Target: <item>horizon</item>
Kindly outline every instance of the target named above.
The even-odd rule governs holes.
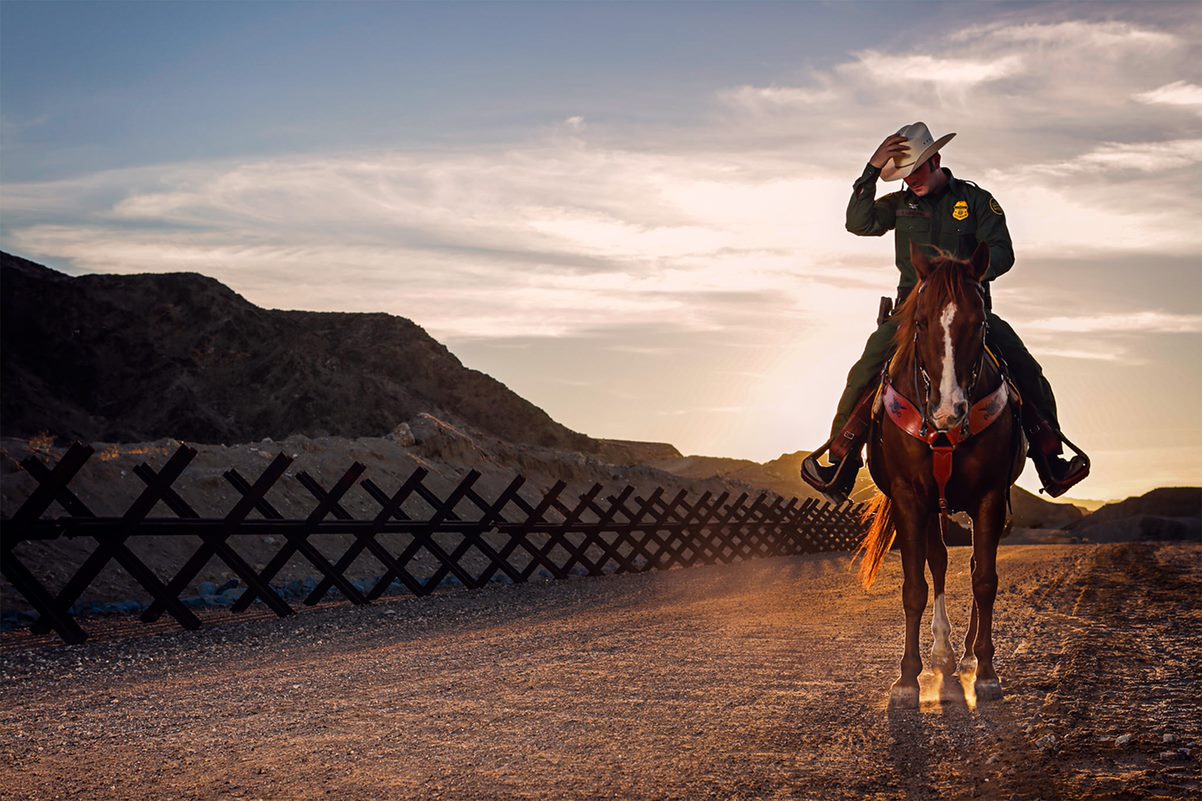
[[[599,438],[670,442],[683,453],[766,461],[823,443],[845,376],[874,326],[877,299],[897,287],[891,237],[860,239],[842,229],[850,186],[883,136],[916,119],[958,136],[942,150],[945,166],[991,191],[1005,208],[1018,260],[992,287],[995,309],[1024,339],[1054,385],[1065,434],[1090,453],[1094,474],[1069,492],[1080,500],[1121,500],[1164,486],[1202,486],[1202,425],[1195,416],[1202,380],[1202,12],[1195,3],[995,4],[867,3],[627,4],[35,3],[0,4],[0,249],[72,274],[194,271],[210,275],[263,308],[385,312],[412,319],[471,368],[486,372],[569,428]],[[1029,464],[1018,485],[1038,491]]]
[[[1054,498],[1047,497],[1041,493],[1035,491],[1035,496],[1044,501],[1050,503],[1082,506],[1089,514],[1106,504],[1117,503],[1135,497],[1139,497],[1147,493],[1119,498],[1092,498],[1065,496]],[[631,442],[635,444],[654,444],[676,446],[670,442],[653,442],[602,437],[592,437],[599,441]],[[736,460],[742,457],[728,457],[719,455],[681,452],[682,458],[687,459],[701,458],[730,459]],[[775,457],[759,461],[750,460],[757,464],[764,464],[791,456],[795,456],[806,451],[781,452]],[[1148,492],[1165,489],[1202,489],[1202,487],[1168,485],[1154,488]],[[266,309],[270,311],[312,311],[297,309]],[[19,254],[8,253],[0,250],[10,256],[25,259]],[[236,442],[225,442],[226,446],[241,444]],[[202,277],[213,278],[200,273],[193,273]],[[144,273],[161,275],[164,273]],[[463,365],[471,370],[471,365]],[[336,315],[341,312],[328,312]],[[49,269],[47,265],[38,265]],[[588,432],[576,432],[587,434]],[[96,275],[100,273],[90,273]]]

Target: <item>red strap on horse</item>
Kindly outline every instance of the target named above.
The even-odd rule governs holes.
[[[891,383],[886,387],[883,399],[883,406],[890,419],[903,431],[928,444],[932,451],[933,474],[939,490],[940,525],[941,533],[945,535],[949,510],[946,498],[946,487],[952,474],[954,450],[959,444],[986,429],[998,419],[1006,408],[1009,398],[1007,382],[1003,381],[995,391],[975,403],[969,413],[967,431],[963,427],[947,430],[929,430],[923,415],[912,402],[896,390]]]
[[[933,473],[940,491],[940,496],[939,500],[941,513],[947,513],[948,509],[945,496],[945,488],[950,479],[952,473],[954,446],[948,445],[936,445],[931,445],[933,460]]]

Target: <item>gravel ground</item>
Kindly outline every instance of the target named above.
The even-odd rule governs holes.
[[[921,710],[890,713],[885,702],[901,656],[900,565],[893,554],[873,592],[861,592],[846,570],[847,555],[774,558],[734,565],[463,591],[360,608],[326,607],[285,620],[227,616],[195,633],[108,622],[82,647],[49,646],[14,631],[0,639],[0,799],[599,798],[947,799],[1196,798],[1201,791],[1202,545],[1142,544],[1003,547],[996,641],[1005,700],[978,707],[959,681],[924,673]],[[953,549],[948,592],[953,623],[962,637],[968,596],[967,549]]]

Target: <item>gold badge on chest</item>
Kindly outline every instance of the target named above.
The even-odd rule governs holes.
[[[953,218],[959,221],[965,220],[969,215],[968,205],[966,201],[957,201],[952,212]]]

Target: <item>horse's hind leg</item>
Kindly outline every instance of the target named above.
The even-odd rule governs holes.
[[[890,704],[895,707],[917,708],[919,700],[919,688],[918,677],[923,668],[919,646],[920,626],[929,591],[925,576],[925,554],[927,542],[925,513],[915,511],[921,507],[913,498],[899,501],[899,496],[895,493],[893,505],[901,551],[904,578],[902,595],[905,614],[905,647],[901,665],[901,675],[891,690]]]
[[[947,676],[955,672],[957,664],[951,638],[951,626],[946,607],[945,592],[945,584],[948,560],[948,551],[938,524],[938,516],[934,516],[928,526],[927,548],[926,559],[931,572],[934,596],[934,604],[932,620],[933,645],[932,652],[932,667]]]

